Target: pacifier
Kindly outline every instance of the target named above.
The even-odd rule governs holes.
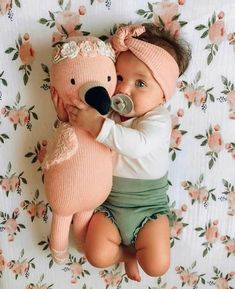
[[[111,98],[111,108],[115,111],[119,113],[121,115],[126,115],[130,113],[133,109],[134,108],[134,104],[132,100],[128,95],[122,94],[117,94],[112,97]]]

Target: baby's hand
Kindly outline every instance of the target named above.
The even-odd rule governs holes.
[[[69,121],[71,125],[76,126],[82,129],[87,131],[95,137],[97,137],[102,127],[104,120],[104,118],[93,108],[81,102],[80,102],[75,106],[66,106],[66,108],[69,114]]]
[[[64,105],[63,101],[62,100],[59,96],[55,88],[53,86],[51,89],[51,96],[56,112],[58,117],[60,121],[64,122],[68,122],[69,121],[69,117]]]

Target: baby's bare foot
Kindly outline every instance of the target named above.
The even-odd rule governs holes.
[[[134,247],[123,247],[124,256],[125,270],[127,275],[129,279],[140,282],[141,279],[136,258],[136,252]]]
[[[129,279],[139,282],[141,281],[141,278],[139,272],[137,261],[135,258],[133,258],[129,259],[129,260],[125,262],[125,270],[127,275]]]

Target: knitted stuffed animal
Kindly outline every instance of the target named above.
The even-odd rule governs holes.
[[[52,219],[50,241],[50,247],[53,259],[58,263],[64,263],[68,257],[68,239],[71,221],[73,220],[74,235],[79,246],[84,242],[88,223],[92,215],[94,209],[102,203],[107,197],[111,189],[112,181],[112,162],[110,149],[99,143],[88,133],[78,128],[73,127],[69,124],[63,123],[58,130],[58,135],[51,151],[48,155],[44,168],[44,177],[45,189],[48,200],[52,209]],[[110,45],[105,43],[98,38],[86,36],[80,36],[67,39],[66,42],[60,42],[55,45],[53,61],[51,69],[51,87],[62,99],[65,104],[70,104],[74,105],[74,101],[78,99],[83,101],[94,108],[101,114],[107,114],[110,107],[110,97],[114,92],[116,84],[116,75],[114,63],[115,57],[114,53]]]

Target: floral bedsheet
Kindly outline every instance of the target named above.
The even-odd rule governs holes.
[[[176,1],[112,0],[0,0],[0,183],[0,289],[68,289],[72,288],[87,289],[127,288],[156,289],[202,288],[235,289],[235,72],[235,2],[230,0],[197,0]],[[175,219],[171,229],[171,239],[172,253],[170,271],[160,278],[150,278],[142,272],[142,280],[139,284],[128,280],[121,264],[105,269],[95,269],[87,262],[86,257],[78,253],[71,238],[69,262],[64,265],[56,265],[52,260],[48,246],[51,217],[51,210],[44,193],[42,163],[44,159],[56,116],[50,100],[50,70],[51,40],[64,36],[92,34],[106,38],[115,30],[118,24],[151,20],[177,37],[183,35],[192,47],[192,60],[188,70],[178,81],[176,94],[168,106],[172,116],[172,133],[169,153],[170,161],[169,179],[170,185],[169,200]]]

